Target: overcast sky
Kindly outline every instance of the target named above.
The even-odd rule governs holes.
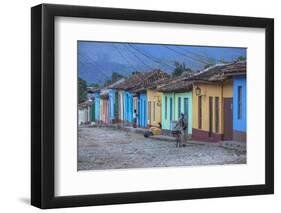
[[[106,81],[105,80],[110,78],[112,72],[118,72],[124,75],[128,75],[130,73],[137,70],[140,71],[147,71],[158,68],[169,73],[171,73],[175,66],[174,65],[175,61],[186,64],[186,66],[194,70],[201,70],[206,64],[210,63],[215,64],[224,61],[230,62],[236,59],[240,56],[246,56],[246,48],[217,47],[201,46],[175,45],[153,44],[125,43],[98,42],[78,41],[78,60],[79,76],[89,83]]]

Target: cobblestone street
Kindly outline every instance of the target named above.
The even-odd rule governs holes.
[[[210,165],[237,164],[241,164],[246,163],[246,154],[235,150],[226,149],[215,145],[194,144],[188,143],[185,147],[177,148],[175,146],[175,142],[157,140],[150,138],[144,138],[141,134],[106,128],[79,128],[79,135],[78,158],[78,170],[107,169],[130,168],[168,167],[171,166],[187,166]]]

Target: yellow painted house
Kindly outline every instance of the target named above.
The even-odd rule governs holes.
[[[152,89],[147,89],[147,95],[148,119],[148,126],[158,126],[159,123],[161,123],[161,119],[162,115],[161,116],[162,111],[161,107],[162,99],[162,93]]]
[[[232,140],[233,124],[233,114],[232,110],[233,106],[233,83],[232,79],[222,74],[224,69],[226,68],[226,65],[222,66],[216,66],[200,74],[194,78],[193,85],[192,99],[193,101],[193,118],[192,139],[202,141],[217,142],[223,140]]]

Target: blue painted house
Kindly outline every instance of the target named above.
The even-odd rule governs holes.
[[[139,93],[138,100],[138,105],[139,103],[138,110],[138,125],[141,127],[145,127],[146,129],[147,125],[147,96],[146,91],[144,92]]]
[[[238,141],[246,142],[246,130],[247,126],[246,124],[247,116],[246,112],[247,108],[247,100],[246,95],[247,91],[246,84],[246,76],[247,75],[243,74],[241,75],[237,75],[233,76],[233,140]]]
[[[132,93],[128,91],[124,91],[124,121],[129,122],[129,123],[133,122],[133,95]]]
[[[137,97],[138,103],[138,112],[137,110],[138,118],[138,126],[145,128],[146,128],[153,125],[154,123],[154,126],[158,126],[159,121],[161,124],[161,117],[160,119],[161,110],[158,109],[158,112],[156,112],[157,107],[156,106],[156,102],[160,102],[158,104],[161,105],[161,101],[160,101],[161,97],[158,95],[157,97],[156,91],[154,91],[159,84],[164,83],[164,82],[169,76],[168,74],[158,69],[159,70],[154,70],[147,73],[145,73],[143,81],[139,84],[132,90]]]
[[[95,122],[99,122],[101,120],[100,115],[100,94],[99,92],[95,92],[93,95],[94,99],[93,100],[93,105],[95,105],[94,110],[96,111],[92,112],[95,114]]]
[[[89,88],[91,87],[87,88],[88,92],[88,100],[91,101],[91,105],[89,113],[89,117],[91,122],[96,122],[100,120],[100,89],[98,88]]]
[[[118,95],[116,90],[114,89],[109,89],[108,94],[109,94],[108,105],[109,105],[108,110],[108,114],[109,122],[112,123],[116,122],[118,118]]]
[[[139,72],[138,72],[131,74],[128,78],[123,81],[109,87],[110,88],[115,90],[116,91],[115,96],[115,100],[119,103],[116,105],[118,114],[117,118],[119,122],[123,122],[127,124],[131,125],[133,121],[133,112],[135,108],[136,104],[134,104],[134,97],[135,93],[131,91],[135,86],[139,84],[144,78],[144,74]]]

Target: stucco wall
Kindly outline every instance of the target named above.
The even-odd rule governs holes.
[[[139,126],[143,127],[147,127],[147,96],[146,92],[144,92],[139,95],[139,110],[138,114],[139,122]]]
[[[169,130],[170,128],[170,98],[172,98],[173,102],[173,108],[174,108],[174,94],[172,93],[163,93],[162,96],[162,128],[165,129]],[[165,97],[167,97],[167,113],[165,113],[165,99],[166,101]],[[172,120],[176,119],[175,118],[174,111],[174,109],[172,111]]]
[[[95,117],[96,121],[101,120],[100,109],[100,95],[99,93],[95,93],[95,101],[94,99],[95,103]]]
[[[124,91],[118,91],[118,118],[123,121],[124,119]]]
[[[216,123],[215,116],[215,97],[219,97],[219,131],[216,133],[223,134],[223,125],[224,127],[223,118],[223,98],[229,97],[233,97],[232,81],[227,81],[223,83],[209,84],[196,84],[193,88],[193,128],[198,129],[199,122],[198,119],[199,118],[198,111],[198,101],[199,97],[197,96],[196,95],[195,90],[198,85],[201,89],[202,97],[202,126],[201,130],[205,131],[209,131],[209,96],[213,97],[213,132],[215,132],[215,121]]]
[[[109,121],[113,121],[111,120],[115,119],[115,110],[114,112],[115,106],[114,108],[115,101],[115,97],[116,91],[114,89],[110,89],[109,92],[109,101],[108,99],[109,103],[108,101],[109,108],[108,111],[109,109]]]
[[[162,122],[161,113],[162,103],[161,105],[162,99],[162,93],[158,92],[154,90],[148,89],[147,92],[147,101],[150,102],[151,102],[151,118],[152,119],[148,120],[148,124],[154,126],[158,126],[159,121],[161,124]],[[154,111],[154,104],[155,106],[155,114]]]
[[[124,94],[124,117],[125,121],[132,122],[133,120],[133,97],[131,93],[127,91],[125,91]]]
[[[247,118],[246,113],[247,108],[246,104],[247,97],[246,99],[247,94],[246,81],[246,76],[236,76],[238,77],[234,77],[233,82],[233,129],[238,131],[245,132],[246,132],[246,122]],[[242,110],[241,119],[238,119],[238,86],[241,86],[242,88]]]
[[[179,104],[179,98],[181,98],[181,103],[180,110],[181,108],[181,113],[184,113],[184,99],[187,98],[188,98],[188,107],[187,105],[188,113],[188,134],[192,134],[192,92],[187,92],[183,93],[175,93],[175,109],[174,107],[175,113],[175,118],[177,119],[179,118],[178,114]]]

